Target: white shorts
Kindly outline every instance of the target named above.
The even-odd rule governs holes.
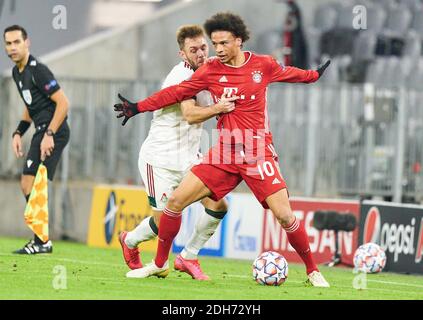
[[[178,186],[184,177],[190,169],[190,168],[184,171],[177,171],[153,166],[145,162],[143,159],[139,158],[138,163],[139,170],[147,192],[150,204],[150,206],[159,211],[164,210],[169,197]]]

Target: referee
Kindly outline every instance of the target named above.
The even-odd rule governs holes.
[[[17,24],[4,29],[4,37],[6,53],[15,64],[13,71],[13,78],[25,105],[22,119],[12,135],[12,147],[17,158],[24,156],[21,139],[33,121],[35,128],[35,132],[32,138],[30,147],[26,157],[21,178],[21,188],[27,202],[28,201],[39,165],[43,161],[48,173],[48,179],[52,181],[63,150],[69,141],[70,131],[66,120],[69,102],[52,73],[45,65],[39,62],[30,54],[29,49],[30,44],[26,30]],[[13,252],[23,254],[52,253],[52,244],[50,240],[45,243],[34,234],[34,238],[29,241],[24,247]]]

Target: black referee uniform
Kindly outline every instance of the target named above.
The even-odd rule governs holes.
[[[47,66],[39,62],[30,54],[28,62],[23,71],[20,73],[16,65],[13,69],[13,78],[17,86],[19,92],[27,108],[35,127],[35,132],[32,138],[30,147],[23,169],[23,175],[31,175],[35,176],[41,161],[41,154],[40,145],[44,135],[53,117],[55,111],[56,105],[49,97],[61,88],[59,84],[52,73]],[[69,140],[70,132],[66,117],[54,136],[54,148],[52,154],[46,157],[44,164],[47,168],[48,176],[48,180],[53,180],[54,174],[62,153]]]

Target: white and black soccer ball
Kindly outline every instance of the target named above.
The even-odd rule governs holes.
[[[278,286],[285,282],[287,278],[288,274],[288,264],[285,258],[280,254],[276,252],[272,251],[267,251],[262,253],[254,260],[252,268],[253,270],[253,279],[258,283],[262,285],[274,286]]]
[[[382,271],[386,264],[386,255],[384,250],[378,245],[374,243],[367,243],[360,246],[355,252],[353,260],[355,270],[366,273],[377,273]]]

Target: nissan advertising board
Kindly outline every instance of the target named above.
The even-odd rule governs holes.
[[[331,230],[324,230],[320,231],[313,227],[314,212],[322,210],[329,210],[336,211],[340,213],[352,213],[356,218],[358,227],[359,215],[359,201],[336,199],[337,200],[323,199],[299,198],[294,197],[290,199],[291,208],[296,216],[304,225],[310,241],[310,248],[313,254],[316,263],[321,264],[330,262],[335,252],[335,241],[338,241],[342,264],[352,265],[353,256],[358,244],[358,228],[351,232],[339,232],[337,240],[335,237],[335,232]],[[266,210],[263,219],[262,242],[262,247],[261,251],[276,251],[282,253],[289,262],[301,262],[301,259],[289,243],[285,232],[275,218],[270,210]]]

